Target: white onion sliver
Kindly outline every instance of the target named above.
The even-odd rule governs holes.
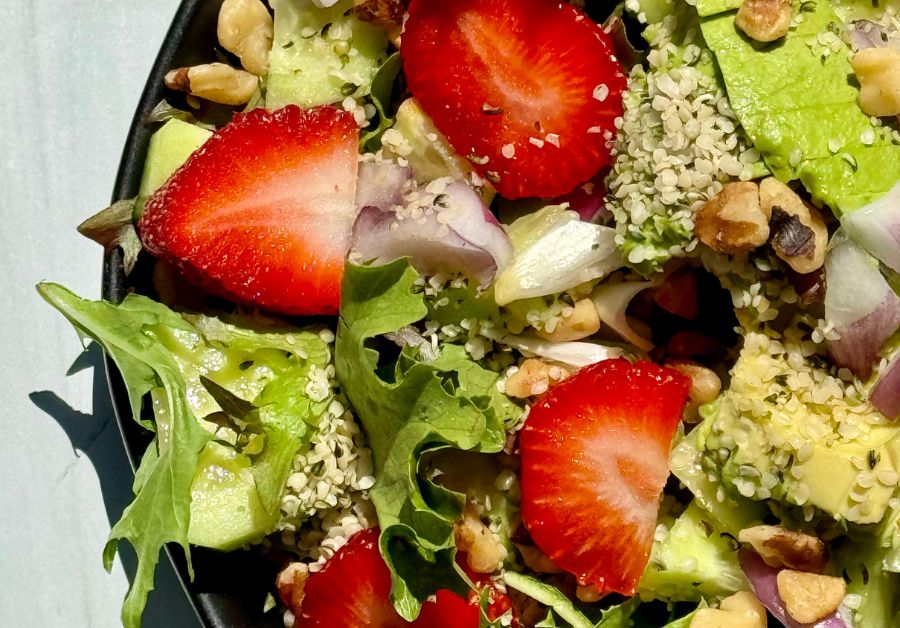
[[[780,569],[768,565],[754,552],[746,548],[741,550],[739,559],[741,567],[750,583],[754,593],[760,601],[776,619],[788,628],[851,628],[838,611],[813,624],[802,624],[796,621],[788,614],[783,601],[778,592],[777,583],[777,576]]]
[[[610,327],[626,341],[632,344],[642,351],[647,352],[653,349],[653,343],[639,334],[630,326],[626,312],[629,303],[638,293],[651,286],[651,282],[626,282],[617,284],[602,285],[595,289],[591,296],[601,321]]]
[[[601,278],[625,264],[615,242],[615,229],[581,221],[574,211],[554,211],[560,208],[545,208],[534,215],[527,216],[510,226],[510,232],[526,231],[520,237],[512,236],[517,248],[511,263],[497,279],[495,286],[495,299],[500,306],[517,300],[559,293],[589,281]],[[517,228],[521,224],[528,224],[527,229]]]
[[[841,222],[848,234],[859,244],[893,270],[900,272],[900,181],[888,193],[869,204],[843,216]]]
[[[829,252],[825,263],[827,283],[825,298],[825,318],[833,323],[840,339],[830,342],[831,354],[836,363],[849,369],[864,380],[868,377],[882,345],[900,326],[900,298],[893,291],[878,269],[873,259],[849,239],[836,234],[833,247]]]
[[[581,368],[595,363],[621,356],[624,352],[621,348],[586,342],[575,341],[563,342],[552,342],[532,336],[502,334],[495,331],[486,329],[481,332],[483,336],[495,342],[517,349],[527,357],[536,356],[577,368]]]

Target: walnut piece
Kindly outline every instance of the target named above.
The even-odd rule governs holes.
[[[507,378],[505,384],[505,391],[508,396],[522,399],[541,394],[547,390],[549,386],[565,379],[570,373],[562,367],[548,364],[537,358],[530,358],[525,360],[519,365],[518,370]]]
[[[788,530],[780,526],[760,525],[741,530],[738,537],[740,542],[749,544],[769,567],[783,567],[807,572],[822,573],[827,563],[827,551],[823,541],[813,536],[800,532]]]
[[[395,45],[399,47],[402,28],[407,2],[400,0],[354,0],[355,12],[359,19],[385,28],[389,38]]]
[[[749,37],[757,42],[772,42],[785,36],[790,28],[791,18],[791,0],[744,0],[740,6],[735,18],[735,25]]]
[[[309,576],[309,571],[306,563],[294,562],[285,567],[278,575],[276,579],[276,588],[282,601],[292,612],[295,616],[299,617],[301,613],[301,608],[304,595],[304,589],[305,583]]]
[[[556,324],[552,331],[538,330],[537,335],[542,338],[556,342],[561,342],[581,340],[594,334],[600,329],[601,323],[596,307],[591,299],[582,299],[576,302],[571,313],[567,316],[563,316]]]
[[[740,591],[724,599],[718,609],[706,608],[697,611],[691,621],[690,628],[765,628],[767,624],[766,610],[754,595],[747,591]]]
[[[807,624],[816,622],[835,612],[846,594],[846,583],[842,578],[809,573],[786,569],[779,572],[777,576],[777,586],[779,595],[785,603],[785,607],[789,615],[799,623]]]
[[[189,67],[178,68],[166,73],[164,80],[166,86],[175,90],[187,92],[195,96],[209,101],[232,106],[245,104],[250,101],[259,84],[258,77],[246,71],[233,68],[227,64],[219,63],[213,63]]]
[[[454,536],[456,545],[459,550],[466,553],[467,564],[475,573],[492,573],[499,569],[506,554],[505,550],[495,535],[482,521],[471,503],[467,503],[463,513],[463,518],[454,524]]]
[[[770,243],[777,256],[784,261],[797,273],[808,274],[820,269],[824,263],[828,240],[828,231],[821,214],[818,210],[804,202],[790,187],[773,177],[768,177],[759,184],[759,193],[762,210],[769,220]]]
[[[222,47],[238,56],[243,67],[254,75],[261,76],[265,74],[268,68],[270,51],[274,34],[273,19],[262,0],[224,0],[219,12],[217,26],[217,37]]]
[[[696,422],[699,418],[699,406],[714,401],[721,389],[721,380],[715,372],[694,362],[686,360],[673,360],[665,365],[675,369],[691,378],[691,386],[689,394],[689,400],[684,412],[684,419],[689,422]]]
[[[856,53],[851,60],[852,67],[861,85],[858,101],[860,107],[867,115],[880,116],[893,116],[900,115],[900,49],[884,46],[865,49]]]
[[[699,240],[717,252],[732,254],[749,251],[764,244],[768,240],[769,234],[768,218],[761,210],[758,185],[752,182],[733,182],[726,185],[721,192],[707,202],[699,211],[695,219],[695,232]]]

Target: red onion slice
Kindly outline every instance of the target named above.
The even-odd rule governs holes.
[[[830,342],[831,355],[837,364],[848,368],[861,379],[868,379],[883,343],[900,327],[900,298],[893,291],[878,269],[874,260],[854,242],[840,234],[836,234],[825,262],[827,286],[825,297],[825,318],[833,323],[841,339]]]
[[[413,267],[425,275],[440,273],[454,274],[459,273],[477,281],[481,286],[487,285],[498,271],[508,264],[514,252],[507,235],[476,193],[463,183],[443,181],[433,183],[412,193],[413,201],[404,206],[395,203],[392,207],[365,206],[361,209],[353,228],[351,252],[351,260],[359,262],[387,263],[402,257],[409,257]]]
[[[768,566],[756,553],[744,547],[739,554],[740,564],[751,585],[754,593],[771,614],[787,628],[852,628],[852,624],[846,621],[838,611],[813,624],[802,624],[794,620],[788,613],[784,603],[778,592],[777,583],[777,576],[781,569]]]
[[[889,419],[895,419],[900,418],[900,354],[899,352],[888,364],[879,376],[878,380],[869,397],[869,401],[876,409]]]
[[[900,272],[900,183],[896,183],[890,191],[873,202],[842,217],[842,225],[851,237],[859,244],[893,270]]]
[[[382,159],[374,161],[360,161],[357,182],[356,203],[358,208],[372,206],[387,209],[403,203],[403,194],[410,190],[413,179],[412,171],[392,161]]]
[[[569,366],[579,368],[624,355],[623,349],[590,342],[579,341],[557,342],[549,341],[533,336],[504,334],[491,329],[483,329],[480,333],[485,337],[493,341],[516,349],[527,357],[537,356]]]
[[[872,21],[864,19],[855,20],[845,25],[844,32],[844,39],[850,45],[854,52],[873,47],[878,47],[887,46],[889,41],[885,29],[880,25]]]

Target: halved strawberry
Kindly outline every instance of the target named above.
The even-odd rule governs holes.
[[[304,594],[299,608],[292,609],[297,619],[296,624],[299,628],[325,627],[330,628],[390,628],[401,627],[426,628],[475,628],[479,626],[480,613],[477,598],[470,602],[448,590],[438,590],[434,600],[423,603],[419,617],[413,622],[407,622],[396,612],[390,600],[391,580],[390,573],[380,554],[378,547],[379,529],[373,528],[358,532],[330,559],[320,571],[309,576],[304,587]]]
[[[358,129],[350,113],[329,106],[305,110],[290,105],[277,111],[258,109],[236,117],[216,133],[150,198],[138,226],[143,245],[152,253],[178,266],[186,275],[224,298],[289,315],[334,314],[338,310],[341,279],[355,213]]]
[[[564,194],[586,181],[610,161],[609,140],[615,135],[614,120],[622,111],[621,94],[626,85],[626,77],[615,58],[610,39],[594,21],[565,2],[554,0],[412,0],[402,39],[401,53],[410,91],[459,153],[472,159],[476,169],[507,199],[529,196],[551,197]]]
[[[659,499],[669,473],[668,460],[672,440],[687,398],[690,382],[682,373],[644,361],[632,364],[623,358],[592,364],[549,390],[533,407],[520,435],[522,500],[522,518],[535,544],[561,568],[573,573],[581,584],[594,585],[602,592],[618,592],[631,596],[647,564],[657,520]]]

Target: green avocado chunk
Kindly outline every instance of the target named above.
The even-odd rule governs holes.
[[[145,203],[155,190],[162,186],[178,167],[212,135],[212,131],[174,118],[169,120],[151,136],[139,190],[135,211],[137,218],[142,214]]]
[[[888,128],[875,126],[857,105],[858,90],[849,61],[849,51],[840,36],[842,22],[829,1],[808,2],[796,18],[801,20],[783,40],[767,44],[754,43],[734,26],[734,11],[729,11],[701,19],[701,27],[705,41],[714,53],[723,77],[731,106],[746,132],[774,174],[781,180],[800,179],[814,197],[840,213],[854,210],[884,195],[900,178],[900,145],[893,142]],[[729,2],[707,0],[700,5],[709,11],[728,8]]]
[[[354,12],[352,0],[341,0],[329,8],[318,8],[309,0],[273,0],[274,20],[274,37],[267,80],[266,108],[275,109],[292,103],[305,108],[341,102],[347,96],[365,96],[369,94],[372,81],[378,69],[387,60],[387,36],[383,30],[357,18]]]
[[[723,597],[740,590],[747,590],[749,586],[737,560],[736,542],[697,501],[693,501],[684,512],[673,522],[664,536],[654,544],[649,563],[640,581],[639,592],[642,598],[659,599],[674,601],[698,601],[704,597]]]
[[[193,544],[228,551],[259,540],[273,529],[280,512],[267,513],[261,503],[255,486],[250,459],[245,455],[237,453],[233,448],[212,441],[207,443],[201,454],[191,490],[190,522],[187,539]]]

